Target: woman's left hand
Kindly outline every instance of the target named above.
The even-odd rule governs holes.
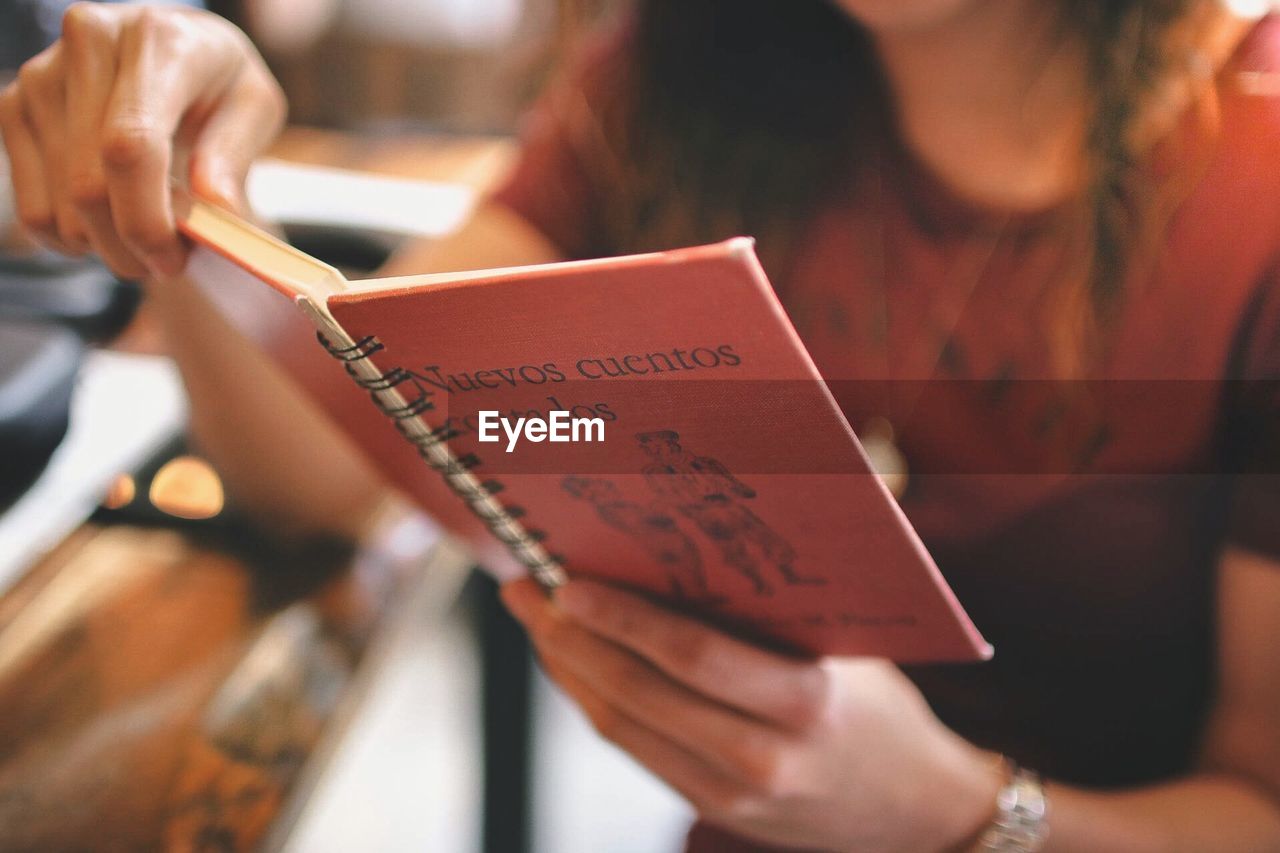
[[[973,841],[991,816],[1004,773],[999,761],[959,738],[938,721],[912,683],[891,663],[869,658],[808,661],[772,654],[614,587],[575,579],[549,599],[529,580],[506,584],[503,600],[528,631],[547,671],[581,706],[597,730],[685,796],[705,819],[746,837],[787,846],[858,851],[955,850]]]

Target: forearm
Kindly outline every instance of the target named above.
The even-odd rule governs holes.
[[[1217,853],[1273,853],[1280,850],[1280,804],[1255,785],[1238,777],[1205,773],[1160,785],[1120,792],[1091,791],[1051,783],[1046,790],[1051,804],[1050,833],[1044,853],[1106,853],[1111,850],[1120,853],[1168,853],[1213,851]]]
[[[380,478],[351,443],[271,358],[223,317],[193,283],[181,280],[154,284],[148,297],[171,355],[181,371],[191,404],[191,432],[196,443],[219,470],[235,502],[287,532],[304,533],[326,532],[355,537],[387,491]]]
[[[225,288],[211,296],[187,280],[153,285],[150,298],[167,340],[167,348],[180,367],[191,400],[193,436],[226,478],[229,490],[242,505],[288,529],[358,535],[367,517],[388,493],[381,479],[346,435],[281,365],[281,359],[296,363],[294,348],[316,349],[309,324],[292,306],[255,302],[256,298],[275,299],[264,289],[241,293]],[[540,262],[556,259],[554,250],[535,232],[505,209],[482,206],[458,232],[444,240],[411,244],[379,273],[392,275]],[[248,321],[270,326],[253,333],[259,346],[226,317],[246,313]],[[248,305],[233,304],[236,298],[250,300]],[[273,346],[277,359],[262,350]],[[306,365],[299,368],[310,378]]]

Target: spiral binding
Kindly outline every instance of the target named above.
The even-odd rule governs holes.
[[[393,421],[398,432],[415,447],[420,457],[443,478],[447,485],[530,572],[544,588],[553,589],[566,581],[561,558],[546,551],[541,544],[547,537],[544,531],[524,527],[518,521],[526,512],[518,505],[504,505],[494,498],[505,489],[501,481],[490,479],[481,482],[473,473],[483,462],[474,452],[456,456],[447,443],[460,433],[447,427],[433,428],[422,420],[421,415],[434,409],[432,394],[405,369],[398,366],[382,373],[368,358],[385,350],[385,345],[374,336],[366,336],[347,346],[336,345],[322,332],[317,332],[317,339],[329,354],[342,363],[347,373],[359,387],[367,391],[375,405]],[[398,390],[407,383],[412,389],[409,396]]]

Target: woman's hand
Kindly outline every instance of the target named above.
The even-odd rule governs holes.
[[[685,796],[703,817],[730,830],[764,842],[808,848],[869,851],[921,851],[954,849],[973,841],[990,818],[1004,777],[999,760],[962,741],[935,718],[916,689],[891,663],[870,659],[797,660],[763,651],[627,593],[597,583],[575,580],[548,599],[530,580],[510,583],[503,590],[504,601],[529,632],[546,669],[582,707],[597,729]]]
[[[195,192],[232,207],[242,206],[244,178],[252,161],[280,131],[286,110],[282,92],[243,33],[215,15],[181,8],[76,3],[64,14],[62,39],[22,66],[15,81],[0,93],[0,130],[10,158],[17,213],[22,224],[40,241],[68,255],[96,251],[116,273],[129,278],[177,275],[185,262],[185,248],[175,230],[169,188],[170,174],[187,175]]]

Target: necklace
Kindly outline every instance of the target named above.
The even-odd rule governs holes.
[[[907,379],[917,386],[910,400],[895,413],[902,423],[907,420],[937,372],[961,322],[1002,241],[1012,216],[1007,214],[994,229],[975,228],[961,247],[953,266],[944,277],[947,281],[964,281],[954,298],[955,305],[942,325],[936,346],[923,362],[925,368],[918,379]],[[900,445],[898,431],[887,414],[867,418],[857,434],[873,470],[896,499],[902,500],[910,481],[910,465]],[[866,256],[873,259],[876,307],[873,317],[872,335],[885,353],[886,375],[892,363],[889,337],[891,323],[888,286],[888,241],[883,172],[883,155],[876,170],[876,180],[878,213],[876,235]],[[979,240],[985,230],[990,236]]]

